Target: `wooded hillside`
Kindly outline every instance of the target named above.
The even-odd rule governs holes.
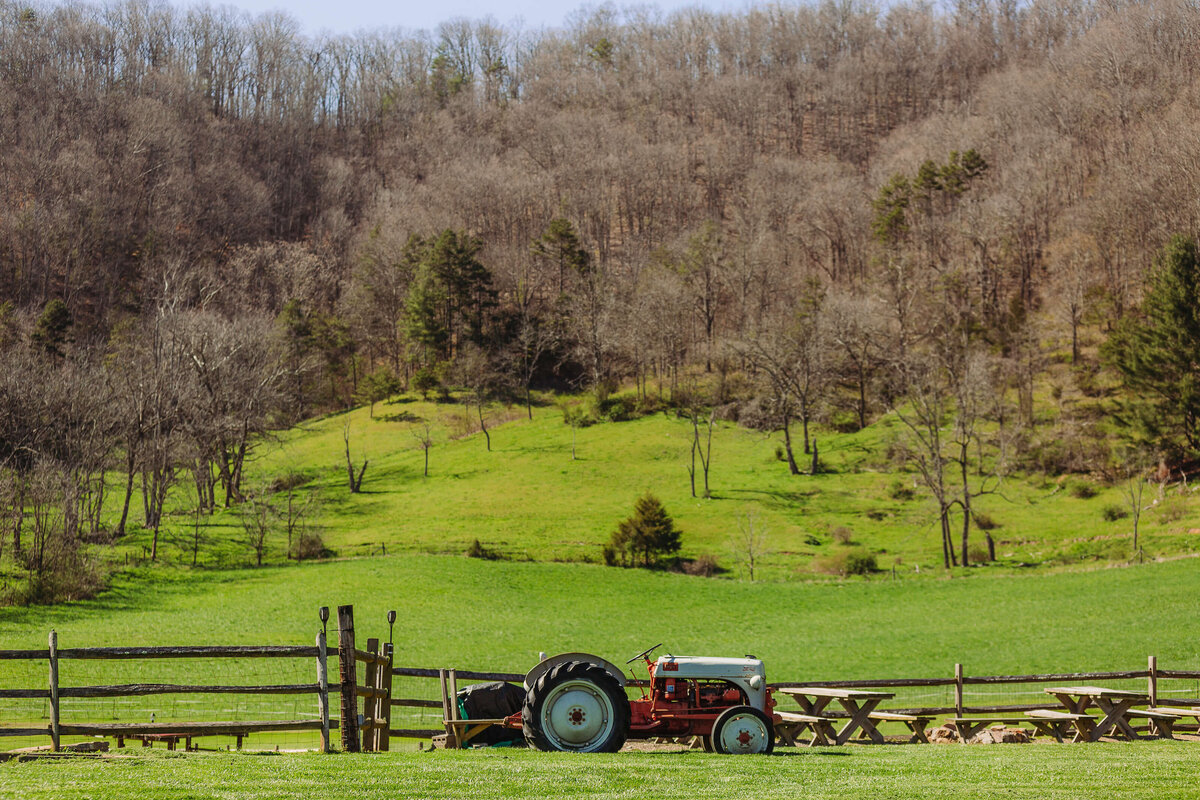
[[[564,30],[526,32],[483,21],[451,20],[431,34],[400,31],[311,39],[283,14],[250,17],[226,7],[180,8],[140,1],[108,5],[0,3],[0,312],[5,410],[0,437],[10,538],[21,553],[22,510],[44,501],[61,512],[38,523],[70,540],[99,535],[104,470],[122,469],[126,499],[141,488],[145,524],[154,526],[176,473],[193,477],[201,507],[240,501],[242,463],[255,434],[315,412],[382,398],[402,387],[459,387],[480,404],[495,396],[528,400],[531,386],[594,389],[600,405],[624,381],[703,420],[715,413],[784,434],[790,470],[801,471],[790,440],[796,422],[807,453],[809,422],[859,428],[894,407],[910,431],[908,456],[941,504],[945,560],[954,560],[949,515],[963,512],[963,559],[975,479],[1012,463],[1052,470],[1113,470],[1135,459],[1113,452],[1095,420],[1113,408],[1063,399],[1104,396],[1129,375],[1102,373],[1095,343],[1140,302],[1151,263],[1173,236],[1198,230],[1200,171],[1200,10],[1186,1],[966,0],[944,10],[922,3],[767,4],[741,13],[579,11]],[[1166,469],[1193,456],[1189,439],[1131,424]]]

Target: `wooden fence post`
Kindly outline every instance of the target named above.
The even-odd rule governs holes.
[[[357,681],[353,619],[353,605],[338,606],[340,701],[340,726],[342,749],[347,752],[360,752],[359,730],[356,691]]]
[[[459,708],[457,700],[458,687],[456,670],[452,669],[448,671],[449,691],[449,698],[451,713],[451,719],[455,721],[459,721]],[[457,736],[461,728],[455,726],[455,742],[454,747],[457,749],[463,749],[463,743]]]
[[[318,695],[318,702],[321,726],[322,752],[329,752],[330,748],[329,704],[327,658],[327,644],[325,631],[320,631],[316,637],[316,645],[318,650],[317,661],[317,674],[319,690]]]
[[[51,712],[51,728],[52,750],[57,752],[60,748],[60,724],[59,689],[58,644],[57,634],[54,629],[49,634],[49,685]]]
[[[961,663],[955,663],[955,707],[957,716],[961,717],[964,715],[963,678],[963,667]]]
[[[451,702],[448,683],[448,671],[444,669],[438,669],[443,715],[443,722],[445,733],[445,749],[453,749],[457,747],[456,730],[450,721],[454,718],[451,709]]]
[[[391,699],[393,656],[393,646],[390,642],[384,646],[385,662],[382,668],[382,676],[381,687],[384,692],[384,697],[380,700],[382,727],[380,731],[379,750],[388,751],[390,747],[391,713]]]
[[[363,737],[363,750],[369,752],[378,751],[378,729],[375,724],[380,718],[380,707],[379,700],[374,693],[380,688],[380,669],[377,661],[373,661],[366,666],[366,684],[373,694],[364,701],[364,717],[369,719]],[[374,656],[378,655],[380,641],[376,638],[368,638],[366,650]]]
[[[1148,693],[1151,706],[1158,706],[1158,673],[1156,656],[1152,655],[1148,659]]]

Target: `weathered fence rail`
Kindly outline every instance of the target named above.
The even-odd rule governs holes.
[[[0,660],[24,660],[45,661],[48,665],[48,688],[0,688],[0,699],[49,699],[50,721],[46,727],[10,727],[0,725],[0,737],[50,737],[52,749],[59,750],[62,736],[135,736],[160,734],[178,734],[182,736],[231,735],[241,737],[251,733],[310,730],[321,731],[323,749],[328,749],[329,729],[334,726],[328,716],[325,632],[319,633],[315,646],[192,646],[59,648],[57,634],[52,630],[47,649],[0,650]],[[61,718],[62,700],[74,698],[112,698],[175,694],[318,695],[318,719],[198,722],[102,723],[91,722],[64,723]],[[202,659],[280,659],[311,658],[317,660],[315,683],[235,685],[231,684],[184,684],[139,682],[123,684],[80,686],[61,686],[62,662],[76,660]]]
[[[365,650],[356,645],[352,606],[340,606],[337,615],[337,642],[329,647],[325,630],[317,634],[315,646],[219,646],[58,648],[57,634],[51,632],[47,649],[0,650],[0,661],[18,659],[48,662],[46,688],[0,688],[0,699],[34,699],[50,701],[50,724],[40,727],[0,727],[0,737],[50,737],[53,749],[59,749],[62,736],[127,736],[160,735],[203,736],[228,735],[241,737],[250,733],[286,731],[320,731],[322,750],[330,750],[330,730],[339,730],[341,749],[348,752],[388,750],[392,738],[428,738],[453,731],[444,721],[456,718],[455,701],[458,680],[522,682],[525,675],[517,673],[393,666],[391,631],[397,615],[389,611],[389,643],[367,638]],[[60,720],[62,700],[74,698],[111,698],[179,694],[212,695],[314,695],[317,702],[317,719],[195,722],[104,723]],[[74,660],[202,659],[278,658],[315,660],[316,681],[312,683],[266,684],[200,684],[139,682],[86,686],[61,686],[60,664]],[[954,705],[882,709],[928,716],[1017,713],[1042,707],[1046,704],[967,705],[968,687],[1147,680],[1147,695],[1157,704],[1161,681],[1195,681],[1200,695],[1200,671],[1159,669],[1153,655],[1144,670],[967,676],[961,664],[955,664],[951,677],[824,680],[772,683],[777,688],[808,686],[854,689],[953,689]],[[442,728],[392,727],[392,708],[441,709]],[[439,699],[393,697],[393,678],[436,680]],[[338,672],[331,687],[327,661],[331,656],[337,659]],[[332,720],[329,702],[331,690],[339,699],[337,718]],[[1171,703],[1200,705],[1200,699],[1171,696]],[[646,680],[629,680],[628,686],[645,687]],[[320,616],[323,626],[328,620],[328,610],[322,607]]]

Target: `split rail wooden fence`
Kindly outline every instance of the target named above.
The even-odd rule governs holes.
[[[48,662],[48,685],[44,688],[0,688],[0,699],[48,699],[51,717],[47,727],[4,727],[0,720],[0,737],[50,737],[52,748],[58,750],[62,736],[134,737],[147,735],[199,736],[242,736],[257,732],[320,731],[322,751],[331,750],[330,730],[339,729],[342,751],[388,751],[390,738],[424,739],[452,731],[452,726],[424,729],[392,728],[392,708],[440,709],[442,720],[455,718],[453,705],[459,680],[522,682],[524,674],[393,666],[394,647],[375,638],[367,638],[365,650],[357,648],[352,605],[338,607],[336,647],[328,648],[324,631],[317,634],[315,646],[155,647],[59,648],[56,634],[51,632],[47,650],[0,650],[0,660],[23,659]],[[116,723],[66,722],[59,717],[63,698],[110,698],[165,694],[315,695],[316,719],[255,721]],[[62,662],[85,659],[134,660],[140,659],[243,658],[314,659],[316,680],[312,683],[269,685],[193,685],[144,683],[76,687],[60,685]],[[1159,704],[1162,681],[1197,681],[1195,694],[1200,695],[1200,671],[1164,670],[1152,655],[1145,670],[993,676],[967,676],[959,663],[950,678],[775,682],[774,687],[822,686],[832,688],[953,689],[954,705],[882,709],[924,716],[1018,713],[1045,707],[1045,700],[1037,704],[967,705],[968,687],[1052,683],[1065,684],[1145,680],[1151,704]],[[393,679],[397,677],[437,680],[439,700],[392,697]],[[329,682],[327,659],[331,654],[338,658],[337,682]],[[329,700],[331,688],[340,698],[337,719],[331,719]],[[1200,705],[1200,698],[1160,698],[1179,705]],[[629,686],[644,686],[646,681],[629,681]],[[394,623],[395,613],[389,611],[388,624]],[[365,665],[360,684],[358,664]],[[328,617],[322,608],[322,622]]]

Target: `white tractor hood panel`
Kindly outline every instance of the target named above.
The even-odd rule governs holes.
[[[758,659],[682,656],[667,655],[659,658],[656,663],[655,676],[660,677],[730,679],[747,679],[755,675],[765,675],[764,662]]]

